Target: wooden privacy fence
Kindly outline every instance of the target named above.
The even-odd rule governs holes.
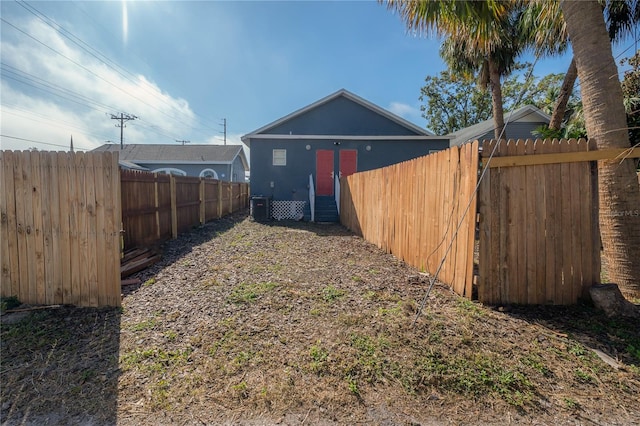
[[[495,141],[484,143],[481,162],[489,164],[479,188],[478,203],[472,198],[478,179],[478,142],[384,168],[356,174],[342,179],[341,222],[347,227],[414,266],[432,273],[436,272],[443,258],[439,279],[448,284],[460,295],[471,298],[473,278],[476,225],[476,204],[479,205],[479,234],[478,300],[490,304],[572,304],[600,279],[600,245],[598,224],[597,169],[594,160],[613,157],[623,150],[597,151],[585,140],[501,141],[494,153]],[[487,161],[493,151],[495,157]]]
[[[3,297],[16,296],[22,303],[39,304],[71,304],[85,306],[120,306],[119,232],[120,228],[120,184],[117,153],[103,153],[23,152],[1,151],[0,155],[1,265],[1,293]]]
[[[520,140],[500,143],[495,150],[496,140],[483,143],[482,156],[483,163],[495,152],[480,186],[479,200],[480,222],[479,300],[491,304],[507,303],[526,304],[575,304],[578,298],[587,295],[589,287],[600,281],[600,242],[598,222],[597,169],[595,162],[580,159],[579,154],[594,150],[595,146],[584,140]]]
[[[164,241],[205,222],[225,216],[248,206],[248,184],[193,177],[176,176],[127,170],[122,170],[121,174],[122,196],[122,218],[124,234],[124,244],[127,249],[155,244]]]
[[[435,273],[442,258],[448,253],[439,275],[441,280],[451,285],[458,294],[471,298],[473,275],[473,262],[476,204],[473,196],[477,181],[478,159],[478,146],[477,142],[383,168],[355,174],[341,180],[341,223],[366,239],[419,269]],[[459,232],[454,236],[458,223],[462,223]]]

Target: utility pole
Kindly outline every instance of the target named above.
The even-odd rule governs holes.
[[[219,132],[224,134],[224,145],[226,145],[227,127],[227,122],[226,118],[223,118],[222,121],[223,128],[223,132]]]
[[[182,143],[180,144],[185,145],[186,143],[190,143],[190,141],[188,140],[176,140],[177,143]]]
[[[137,116],[132,115],[128,114],[120,113],[120,116],[114,115],[116,114],[111,114],[111,119],[119,120],[121,124],[116,124],[116,127],[120,127],[121,131],[121,136],[120,140],[121,146],[121,151],[123,148],[123,131],[124,127],[127,127],[123,124],[127,121],[134,120],[138,118]]]

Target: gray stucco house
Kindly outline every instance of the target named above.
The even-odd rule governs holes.
[[[505,112],[505,121],[507,121],[506,130],[507,139],[528,139],[537,138],[531,133],[537,128],[542,125],[548,125],[550,121],[550,116],[533,105],[526,105],[511,112]],[[449,134],[446,136],[451,138],[450,146],[458,146],[468,142],[488,140],[495,139],[494,130],[495,126],[493,116],[492,118]]]
[[[186,176],[205,177],[224,181],[245,182],[245,172],[250,170],[242,145],[175,145],[153,144],[133,144],[125,145],[122,150],[118,144],[104,144],[93,151],[116,151],[120,153],[120,164],[123,168]]]
[[[272,216],[277,219],[299,219],[303,217],[317,221],[338,221],[338,207],[335,200],[339,199],[337,177],[390,165],[425,155],[449,147],[449,137],[435,136],[426,130],[346,90],[342,89],[309,105],[264,126],[242,137],[242,141],[251,149],[251,195],[269,197],[272,201]]]

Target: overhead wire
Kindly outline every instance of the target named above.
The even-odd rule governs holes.
[[[0,134],[0,138],[5,138],[19,140],[24,141],[52,146],[62,147],[65,148],[69,148],[69,145],[56,144],[47,142],[34,140],[32,139],[24,138],[13,136],[2,134]],[[86,150],[90,150],[91,148],[82,147],[78,147],[78,149]]]
[[[87,131],[86,128],[78,126],[77,124],[66,122],[45,117],[41,117],[35,118],[23,115],[10,110],[6,110],[2,113],[12,115],[18,117],[24,118],[37,123],[42,123],[47,125],[51,127],[55,127],[63,129],[75,129],[79,133],[84,135],[90,137],[100,140],[105,140],[109,139],[104,135],[100,135]],[[35,115],[35,113],[29,111],[23,110],[17,110],[30,115]],[[64,126],[59,123],[65,123]]]
[[[90,55],[105,64],[131,83],[140,87],[146,92],[179,114],[184,114],[174,106],[176,105],[169,104],[159,91],[154,87],[150,86],[148,82],[141,82],[136,75],[120,65],[72,33],[59,24],[54,20],[27,2],[15,0],[19,5],[31,13],[43,22],[63,36],[75,44]],[[215,131],[217,130],[203,123],[199,123],[205,128]],[[204,118],[194,111],[190,111],[195,115]],[[192,127],[192,129],[204,133],[202,130]]]
[[[106,83],[122,92],[146,105],[183,125],[184,123],[173,116],[127,91],[123,89],[116,84],[99,75],[76,61],[61,53],[52,47],[14,25],[0,16],[0,21],[4,22],[21,33],[66,59]],[[191,126],[192,129],[197,130],[198,129]],[[205,132],[201,132],[208,136]]]

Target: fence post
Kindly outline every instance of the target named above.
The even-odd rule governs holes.
[[[217,215],[218,219],[222,217],[222,181],[217,181],[218,191],[217,213]]]
[[[156,235],[157,239],[160,239],[161,233],[160,224],[159,205],[159,201],[158,178],[158,174],[154,172],[154,193],[155,221]]]
[[[205,223],[206,222],[205,211],[206,200],[205,199],[205,182],[204,178],[200,178],[199,190],[200,194],[200,223],[201,225]]]
[[[174,175],[170,175],[170,187],[171,209],[171,218],[172,238],[176,240],[178,235],[177,222],[177,210],[176,187],[176,183]]]
[[[233,212],[233,186],[232,182],[229,182],[229,214],[232,214]]]

